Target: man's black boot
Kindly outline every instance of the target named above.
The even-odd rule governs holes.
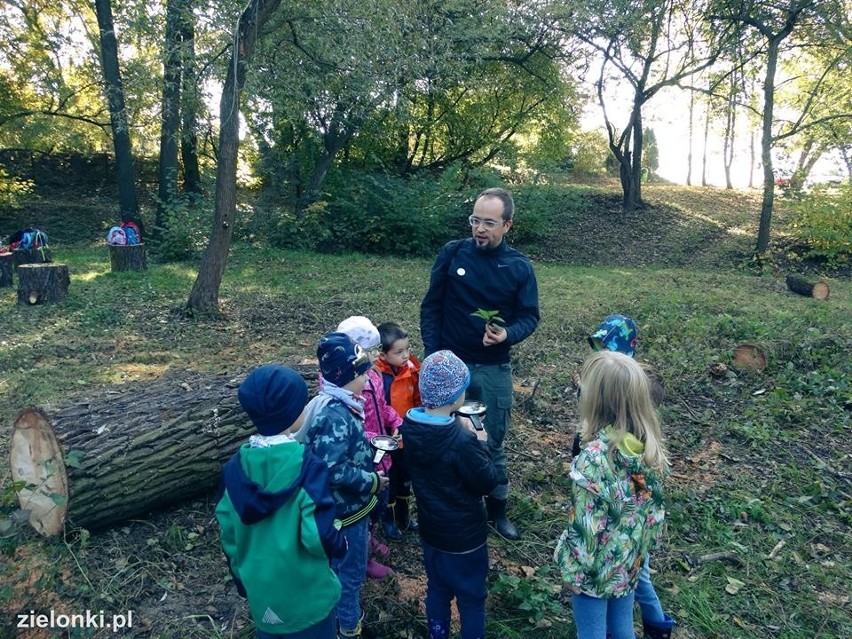
[[[510,540],[518,540],[519,534],[515,526],[508,519],[506,515],[506,509],[507,501],[504,499],[499,499],[489,496],[485,498],[489,523],[492,523],[494,528],[501,537]]]

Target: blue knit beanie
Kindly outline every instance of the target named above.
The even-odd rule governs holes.
[[[323,379],[339,387],[343,387],[357,377],[367,372],[371,366],[370,356],[346,334],[338,332],[329,332],[321,338],[317,351],[317,356]]]
[[[238,398],[241,405],[251,419],[259,434],[266,436],[277,435],[292,426],[302,412],[308,401],[308,390],[306,382],[295,370],[279,365],[271,364],[255,368],[238,388]]]
[[[624,315],[615,314],[606,317],[588,339],[590,345],[593,350],[606,349],[624,354],[630,357],[634,356],[637,340],[637,328],[634,320]]]
[[[422,361],[419,377],[419,388],[423,405],[429,408],[436,408],[449,405],[456,401],[467,388],[471,378],[470,371],[463,361],[449,350],[442,350],[431,354]]]

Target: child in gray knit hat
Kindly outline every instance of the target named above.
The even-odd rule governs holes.
[[[487,518],[484,499],[498,484],[498,474],[486,447],[486,430],[476,430],[470,420],[458,416],[456,412],[462,406],[471,375],[466,365],[449,350],[435,352],[423,360],[420,372],[419,387],[423,406],[408,411],[401,427],[410,472],[417,497],[419,522],[427,580],[426,609],[430,638],[447,639],[450,631],[451,602],[455,598],[460,617],[462,637],[484,637],[485,620],[486,580],[488,571]]]

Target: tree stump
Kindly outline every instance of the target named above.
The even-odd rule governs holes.
[[[61,264],[39,263],[21,264],[18,268],[18,303],[24,305],[30,305],[60,301],[66,298],[70,284],[70,278],[67,265]]]
[[[13,266],[14,258],[12,253],[0,253],[0,287],[11,287],[13,284]]]
[[[245,376],[215,375],[206,372],[166,376],[154,382],[137,382],[100,390],[51,409],[32,407],[23,410],[14,421],[11,441],[10,464],[13,481],[26,483],[16,496],[22,509],[28,511],[30,524],[45,537],[60,533],[65,523],[94,530],[159,508],[189,500],[218,486],[221,467],[255,430],[237,401],[237,387]]]
[[[788,275],[786,278],[786,284],[789,290],[800,295],[820,300],[826,299],[829,295],[830,291],[828,284],[821,281],[815,282],[811,282],[801,276],[793,275]]]
[[[70,278],[67,265],[61,264],[21,264],[18,268],[18,303],[22,305],[31,305],[43,303],[57,302],[66,299],[70,282]]]
[[[36,264],[49,263],[53,260],[50,249],[45,247],[40,248],[20,249],[16,249],[12,251],[15,267],[26,264]]]
[[[755,371],[762,371],[766,368],[767,362],[767,358],[766,354],[762,348],[754,344],[746,343],[741,343],[734,348],[732,365],[742,370]]]
[[[147,263],[146,248],[144,244],[138,244],[134,245],[109,245],[111,268],[111,272],[128,271],[138,271],[147,269]]]

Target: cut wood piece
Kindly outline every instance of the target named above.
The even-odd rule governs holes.
[[[794,275],[788,275],[786,278],[786,284],[789,290],[798,294],[820,300],[826,299],[829,295],[830,291],[829,285],[823,281],[812,282],[800,276]]]
[[[767,358],[766,354],[762,348],[756,345],[748,343],[741,343],[734,348],[733,359],[732,364],[736,367],[743,370],[758,371],[762,371],[766,368],[767,362]]]
[[[20,249],[16,249],[12,251],[15,267],[26,264],[35,264],[48,263],[52,261],[51,250],[45,246],[40,248]]]
[[[21,264],[18,268],[18,304],[29,305],[61,301],[66,298],[70,284],[70,277],[67,265],[42,263],[43,264]]]
[[[18,303],[30,305],[41,303],[57,302],[66,298],[70,284],[70,277],[67,265],[46,263],[34,263],[30,264],[21,264],[18,268]]]
[[[20,412],[13,425],[10,460],[13,481],[26,483],[17,494],[21,508],[29,512],[29,522],[39,533],[48,536],[60,533],[65,524],[93,529],[110,525],[152,510],[188,500],[217,486],[221,467],[254,430],[237,399],[237,388],[244,376],[187,373],[165,377],[153,382],[137,382],[100,390],[52,409],[30,407]],[[316,368],[300,374],[316,379]]]
[[[11,287],[13,284],[13,275],[14,257],[10,251],[5,253],[0,253],[0,287]]]
[[[113,272],[128,271],[138,271],[147,269],[147,255],[145,244],[137,244],[135,245],[109,245],[111,269]]]

